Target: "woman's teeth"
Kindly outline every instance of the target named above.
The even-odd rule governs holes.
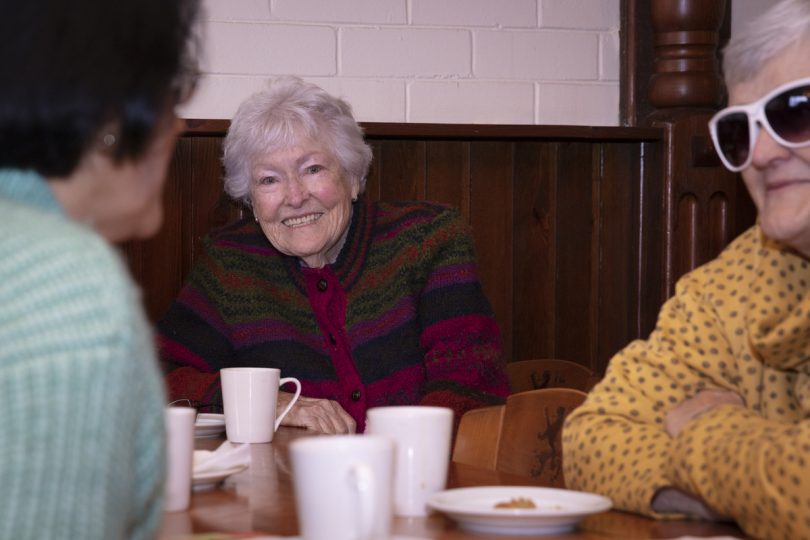
[[[284,225],[292,227],[308,224],[318,220],[322,214],[310,214],[305,216],[293,218],[290,218],[283,220]]]

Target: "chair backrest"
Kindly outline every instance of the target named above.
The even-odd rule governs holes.
[[[505,405],[499,405],[469,410],[461,417],[454,444],[452,460],[454,461],[492,470],[495,470],[497,463],[499,436],[502,426],[505,409]]]
[[[513,393],[545,388],[554,388],[561,387],[578,389],[587,392],[595,382],[594,373],[588,367],[572,361],[560,359],[532,359],[509,362],[506,366],[510,387]]]
[[[586,393],[577,389],[565,388],[549,388],[517,393],[509,396],[505,405],[468,411],[461,419],[454,446],[453,461],[533,478],[539,486],[564,487],[562,467],[562,425],[567,415],[585,400]]]
[[[564,487],[562,467],[562,427],[566,416],[586,399],[586,393],[580,390],[568,388],[548,388],[512,394],[507,400],[498,446],[496,470],[513,474],[532,477],[541,485],[555,487]]]

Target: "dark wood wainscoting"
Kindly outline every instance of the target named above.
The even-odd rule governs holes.
[[[648,335],[663,300],[670,294],[674,246],[678,245],[673,186],[663,185],[665,129],[657,128],[541,126],[485,126],[394,124],[363,124],[375,155],[365,195],[377,200],[429,199],[458,206],[473,228],[481,279],[500,323],[509,361],[545,356],[572,359],[602,374],[610,356],[632,339]],[[166,221],[160,233],[151,240],[124,245],[135,278],[142,285],[148,313],[153,320],[160,317],[179,290],[194,261],[201,238],[211,229],[239,217],[242,210],[222,193],[220,149],[226,121],[189,121],[189,131],[181,138],[172,163],[165,197]],[[729,223],[728,201],[734,202],[735,193],[728,193],[711,224],[734,233],[747,224]],[[735,235],[723,233],[722,241]]]

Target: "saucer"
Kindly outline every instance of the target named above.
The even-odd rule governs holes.
[[[209,490],[214,488],[228,477],[247,469],[248,465],[238,465],[236,466],[224,469],[219,469],[202,473],[194,473],[192,476],[192,490],[196,492]]]
[[[214,438],[220,436],[225,429],[225,420],[223,414],[205,413],[199,413],[196,418],[195,425],[195,438]]]

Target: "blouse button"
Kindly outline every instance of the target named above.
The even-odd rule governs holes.
[[[351,397],[352,401],[354,401],[356,402],[360,400],[361,394],[360,390],[358,389],[357,389],[352,392]]]
[[[326,290],[328,286],[327,281],[324,279],[320,279],[317,284],[317,288],[322,292]]]
[[[329,340],[332,346],[336,345],[336,339],[333,334],[329,334]]]

